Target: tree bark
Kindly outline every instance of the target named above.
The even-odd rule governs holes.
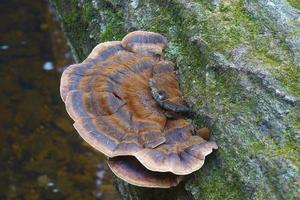
[[[95,0],[91,1],[73,0],[49,0],[56,9],[77,61],[82,61],[95,45],[101,42],[120,39],[129,32],[136,30],[144,30],[162,33],[169,41],[165,54],[166,59],[175,62],[180,75],[180,82],[185,98],[189,100],[193,109],[197,114],[193,121],[196,127],[209,127],[212,131],[211,139],[217,142],[219,149],[207,158],[203,168],[189,176],[187,180],[174,189],[153,189],[141,188],[130,185],[116,178],[116,186],[124,199],[225,199],[299,199],[299,167],[300,105],[300,5],[297,1],[275,0],[239,0],[227,1],[223,0],[202,1],[180,0],[133,0],[129,1],[113,0]]]

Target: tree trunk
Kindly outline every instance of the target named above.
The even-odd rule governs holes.
[[[82,61],[95,45],[101,42],[120,39],[129,32],[136,30],[144,30],[158,32],[166,36],[169,42],[165,54],[166,59],[175,62],[180,73],[180,82],[185,98],[189,100],[193,109],[197,113],[193,123],[198,127],[209,127],[212,131],[211,139],[217,142],[219,149],[207,158],[204,166],[198,171],[189,176],[187,180],[176,188],[166,189],[153,189],[141,188],[130,185],[116,178],[116,185],[123,198],[140,200],[153,199],[259,199],[299,199],[299,155],[300,119],[300,12],[300,3],[296,0],[234,0],[230,1],[220,0],[203,1],[179,0],[133,0],[129,1],[113,0],[50,0],[61,20],[77,61]]]

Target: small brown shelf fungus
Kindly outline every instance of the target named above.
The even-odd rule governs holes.
[[[176,77],[173,63],[163,60],[163,50],[166,46],[167,42],[166,38],[157,33],[140,31],[135,31],[125,36],[122,41],[104,42],[95,47],[91,53],[82,63],[69,66],[64,72],[61,79],[60,92],[68,113],[75,122],[74,127],[85,141],[108,157],[108,163],[111,169],[117,176],[134,185],[145,187],[156,187],[165,188],[176,186],[187,175],[201,168],[207,155],[217,148],[216,143],[208,141],[208,130],[203,128],[199,135],[193,135],[191,121],[185,117],[192,112],[185,104],[180,91],[179,84]]]

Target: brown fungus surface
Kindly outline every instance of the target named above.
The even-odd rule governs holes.
[[[117,157],[109,158],[108,164],[111,169],[117,176],[131,184],[143,187],[164,188],[168,188],[179,184],[179,182],[183,180],[185,176],[176,175],[172,173],[168,172],[157,172],[151,171],[146,168],[132,156],[123,156],[121,157]]]
[[[176,76],[173,62],[159,61],[153,70],[153,74],[152,78],[148,81],[151,92],[153,97],[160,106],[167,111],[167,116],[171,118],[174,117],[178,117],[177,113],[186,114],[192,113],[191,109],[186,106],[181,94],[180,88]]]
[[[182,176],[189,174],[199,169],[204,163],[205,156],[211,153],[213,149],[217,149],[217,145],[213,142],[209,142],[199,136],[192,136],[192,123],[181,115],[191,111],[184,103],[174,69],[174,64],[163,60],[162,52],[167,43],[166,38],[156,33],[140,31],[129,33],[122,41],[104,42],[95,47],[91,53],[82,63],[69,66],[62,75],[60,91],[68,113],[75,122],[74,126],[83,139],[92,146],[109,157],[109,164],[113,172],[121,178],[135,185],[147,187],[170,187],[178,184]]]

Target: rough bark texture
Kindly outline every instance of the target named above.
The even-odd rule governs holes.
[[[207,159],[204,167],[189,177],[187,181],[175,188],[167,190],[138,188],[116,179],[116,185],[124,199],[281,199],[299,199],[299,175],[300,97],[300,4],[295,0],[213,0],[209,1],[173,0],[160,1],[152,0],[133,0],[129,1],[113,0],[50,0],[58,12],[74,53],[78,61],[82,60],[98,42],[121,39],[126,33],[135,30],[146,30],[162,33],[169,39],[169,46],[165,52],[166,58],[176,63],[181,75],[181,86],[186,98],[190,100],[193,110],[197,112],[194,122],[197,127],[208,126],[212,131],[212,140],[217,142],[219,149]]]

